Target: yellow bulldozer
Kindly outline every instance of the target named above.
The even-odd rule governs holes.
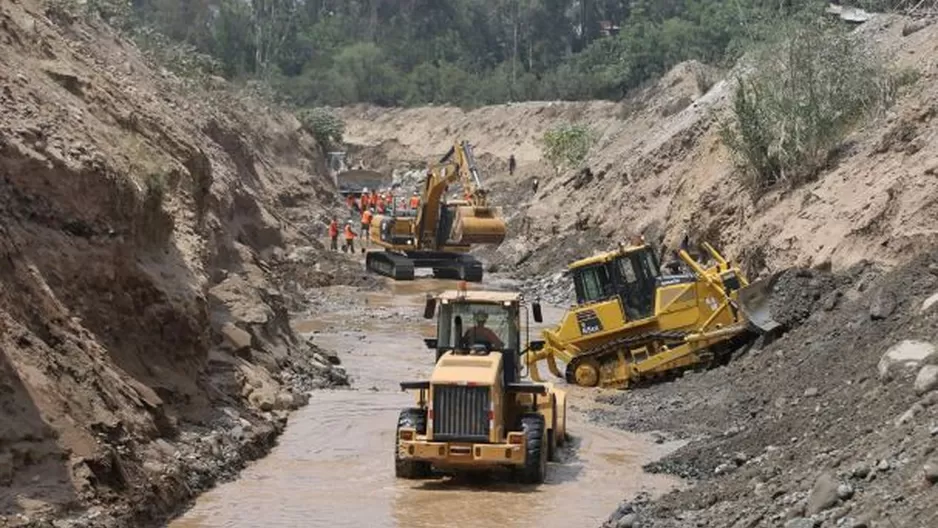
[[[393,211],[389,214],[380,214],[373,217],[369,226],[369,242],[384,249],[366,252],[366,267],[370,271],[399,280],[413,280],[416,268],[432,268],[434,277],[479,282],[483,276],[483,264],[468,253],[474,244],[500,244],[505,238],[506,226],[498,208],[490,206],[470,144],[464,140],[454,144],[438,163],[430,167],[424,182],[419,207],[414,211]],[[450,185],[460,182],[464,195],[459,199],[445,199]]]
[[[567,311],[557,327],[543,332],[544,345],[527,353],[524,359],[534,380],[542,380],[537,364],[544,359],[551,373],[577,385],[625,388],[640,382],[675,374],[686,369],[695,369],[725,363],[734,351],[760,334],[771,332],[779,327],[770,314],[768,303],[768,281],[750,285],[738,267],[731,266],[710,244],[703,243],[701,255],[709,255],[707,265],[693,258],[683,246],[663,273],[654,249],[639,239],[617,249],[573,262],[566,271],[572,277],[577,303]],[[557,360],[567,365],[562,373]]]
[[[431,320],[438,311],[436,337],[424,341],[436,354],[436,364],[428,381],[401,382],[402,389],[416,391],[416,405],[400,412],[394,453],[396,477],[410,479],[429,478],[434,471],[451,474],[508,467],[524,484],[544,482],[548,460],[553,459],[566,438],[566,394],[549,384],[522,382],[520,364],[522,339],[526,340],[527,330],[522,334],[521,315],[528,317],[527,307],[518,292],[467,291],[462,281],[460,289],[428,297],[423,316]],[[532,305],[535,322],[541,320],[540,305]]]

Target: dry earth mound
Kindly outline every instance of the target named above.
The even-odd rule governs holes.
[[[0,526],[49,526],[47,519],[72,515],[77,521],[60,526],[139,526],[164,517],[203,488],[264,451],[284,424],[287,411],[303,403],[304,389],[345,383],[344,372],[292,333],[287,319],[295,294],[318,284],[359,280],[341,274],[337,259],[323,255],[322,245],[308,235],[319,236],[334,196],[321,172],[319,149],[292,116],[282,115],[230,93],[220,80],[201,87],[151,68],[138,50],[104,26],[55,7],[65,3],[0,2],[0,425]]]

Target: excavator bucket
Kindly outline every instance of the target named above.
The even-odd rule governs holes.
[[[771,295],[775,284],[780,274],[776,273],[770,277],[753,283],[741,289],[738,293],[738,302],[740,309],[751,324],[763,333],[768,333],[781,327],[779,323],[773,319],[770,305]]]
[[[456,215],[452,231],[452,240],[459,244],[500,244],[506,236],[506,225],[499,211],[493,207],[467,206],[456,207]]]

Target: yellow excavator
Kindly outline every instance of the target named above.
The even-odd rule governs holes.
[[[434,277],[479,282],[483,278],[483,263],[467,253],[474,244],[499,244],[505,239],[506,227],[499,209],[488,205],[487,192],[483,185],[470,144],[466,140],[454,144],[438,163],[429,167],[424,184],[419,207],[413,212],[392,210],[391,214],[380,214],[373,217],[369,226],[369,242],[384,249],[366,252],[366,267],[370,271],[399,280],[413,280],[415,268],[432,268]],[[457,182],[462,183],[463,199],[445,199],[450,186]]]
[[[545,359],[551,373],[577,385],[625,388],[640,382],[674,374],[685,369],[703,368],[728,361],[732,352],[758,335],[776,330],[780,325],[771,318],[768,296],[771,280],[750,285],[738,267],[732,266],[711,245],[704,243],[702,247],[709,256],[709,265],[701,263],[682,248],[663,274],[654,249],[640,238],[625,246],[571,263],[566,271],[572,276],[577,303],[567,311],[557,327],[543,332],[544,342],[524,356],[532,380],[542,381],[536,363]],[[563,373],[558,366],[557,359],[567,365]]]

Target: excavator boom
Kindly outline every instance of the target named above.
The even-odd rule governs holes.
[[[483,244],[499,245],[506,236],[506,226],[499,209],[488,205],[487,194],[470,144],[465,140],[455,143],[439,161],[429,167],[423,187],[420,203],[415,216],[376,216],[371,220],[370,241],[385,250],[369,252],[365,260],[368,269],[380,274],[403,280],[413,279],[415,267],[431,267],[438,278],[454,278],[480,282],[482,275],[482,263],[467,254],[472,246]],[[463,199],[445,200],[450,186],[457,183],[462,186]]]

